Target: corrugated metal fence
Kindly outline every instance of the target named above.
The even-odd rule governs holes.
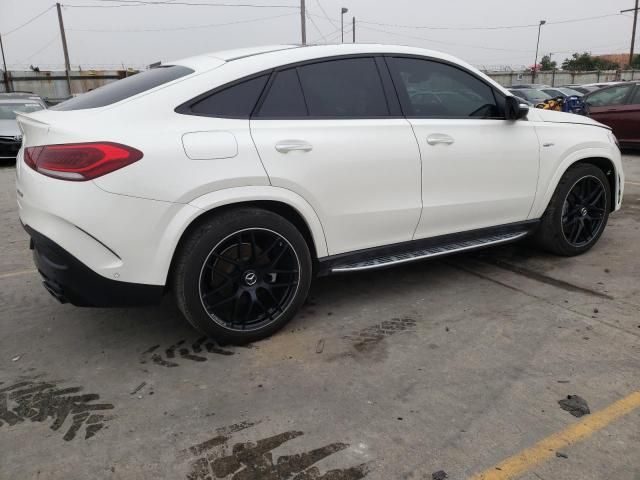
[[[21,91],[34,93],[54,103],[64,100],[74,94],[83,93],[138,72],[133,70],[88,70],[86,71],[74,71],[70,73],[71,83],[71,91],[70,93],[65,71],[9,71],[8,74],[11,91]],[[0,73],[0,92],[6,92],[6,85]]]
[[[558,71],[551,71],[537,72],[535,76],[535,83],[553,86],[558,86],[574,84],[584,84],[626,80],[640,80],[640,71],[627,70],[629,71],[592,71],[580,72]],[[486,71],[485,73],[503,86],[509,87],[513,85],[533,83],[532,80],[533,75],[529,72],[496,72]]]
[[[72,94],[84,93],[113,81],[135,74],[136,70],[89,70],[71,72],[71,92],[69,92],[65,71],[8,71],[11,91],[22,91],[31,92],[41,96],[52,103],[56,103],[67,98]],[[624,80],[640,80],[640,71],[599,71],[581,72],[554,71],[550,72],[538,72],[535,77],[535,83],[557,86],[561,85],[595,83]],[[494,72],[489,71],[484,72],[502,85],[507,87],[520,84],[532,83],[532,74],[528,72]],[[0,80],[0,92],[6,91],[6,83]]]

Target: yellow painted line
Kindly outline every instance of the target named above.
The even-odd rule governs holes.
[[[640,183],[636,182],[629,181],[625,181],[625,184],[628,184],[636,186],[640,186]]]
[[[640,407],[640,391],[636,391],[628,396],[597,412],[586,416],[581,420],[565,429],[550,436],[479,474],[472,476],[469,480],[504,480],[516,478],[536,465],[554,456],[556,451],[560,450],[572,444],[585,439],[614,421]]]
[[[38,271],[34,269],[27,269],[29,270],[24,270],[5,273],[0,274],[0,279],[5,278],[7,278],[15,276],[23,275],[35,273]]]

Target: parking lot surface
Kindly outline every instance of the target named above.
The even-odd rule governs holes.
[[[286,329],[271,338],[245,347],[220,346],[187,327],[169,296],[159,307],[143,309],[82,309],[57,303],[43,288],[31,261],[27,238],[17,218],[13,166],[0,169],[0,479],[201,479],[266,480],[445,479],[640,479],[640,155],[625,155],[627,181],[623,209],[611,217],[601,241],[586,256],[558,258],[519,244],[388,270],[317,279],[304,310]],[[592,413],[577,418],[558,404],[569,395],[580,395]]]

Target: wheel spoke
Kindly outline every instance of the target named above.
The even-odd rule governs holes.
[[[270,230],[258,228],[235,232],[224,239],[212,250],[203,266],[199,284],[200,297],[211,319],[222,326],[231,330],[246,331],[258,329],[270,324],[280,318],[295,297],[300,276],[300,264],[295,251],[289,242],[281,235]]]
[[[271,287],[286,287],[290,286],[297,285],[297,280],[295,281],[289,282],[271,283],[268,285]]]
[[[236,295],[234,294],[224,299],[219,301],[212,305],[209,305],[209,308],[212,309],[230,302],[231,301],[236,298]]]
[[[213,255],[216,259],[217,258],[222,261],[233,265],[237,267],[241,267],[241,264],[238,262],[225,256],[223,256],[219,254],[214,252]]]
[[[285,244],[282,249],[277,255],[275,259],[271,261],[270,266],[271,267],[275,267],[284,255],[288,250],[289,246]]]
[[[225,279],[225,281],[214,289],[202,295],[202,299],[206,299],[210,297],[226,287],[230,281],[231,280]]]
[[[281,306],[280,307],[280,303],[276,298],[271,290],[267,288],[263,289],[267,292],[273,301],[276,308],[281,312],[283,312],[283,310]]]
[[[256,252],[257,254],[257,246],[255,238],[255,234],[253,230],[250,231],[251,247],[251,256],[250,261],[254,264],[257,257]]]
[[[575,229],[575,233],[572,237],[572,241],[574,244],[578,242],[578,239],[583,229],[584,225],[583,221],[579,221],[578,224],[577,228]]]
[[[270,274],[297,274],[299,270],[295,269],[289,270],[277,269],[269,269],[268,272]]]

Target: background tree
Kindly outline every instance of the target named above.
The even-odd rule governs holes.
[[[638,55],[634,55],[634,57],[631,66],[632,69],[640,69],[640,54]]]
[[[563,70],[576,71],[605,70],[615,70],[619,69],[619,65],[615,62],[592,56],[589,52],[580,53],[574,53],[571,58],[565,59],[562,65]]]
[[[557,68],[557,63],[556,61],[552,61],[550,55],[546,55],[544,56],[543,56],[540,62],[540,70],[543,71],[551,71]]]

